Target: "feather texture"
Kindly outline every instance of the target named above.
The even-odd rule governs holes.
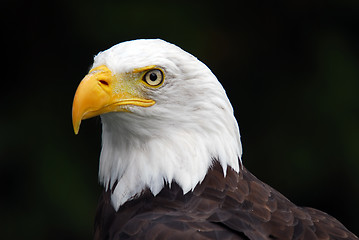
[[[126,203],[116,212],[111,203],[110,197],[111,191],[104,191],[98,206],[95,224],[95,240],[106,239],[110,240],[121,239],[219,239],[263,240],[268,239],[301,239],[305,240],[326,239],[359,239],[351,233],[337,220],[323,212],[310,208],[303,208],[296,206],[281,194],[255,177],[245,168],[238,173],[228,166],[225,179],[220,165],[217,161],[209,171],[202,183],[198,185],[193,191],[184,194],[181,188],[175,183],[165,186],[156,197],[148,189],[143,191],[140,197]]]

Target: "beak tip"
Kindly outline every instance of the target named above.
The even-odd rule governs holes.
[[[75,126],[74,124],[74,131],[75,135],[78,135],[80,126],[80,124],[76,124]]]
[[[81,122],[82,121],[73,121],[73,127],[75,135],[78,135]]]

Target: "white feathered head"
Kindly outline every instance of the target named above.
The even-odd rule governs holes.
[[[113,204],[116,210],[125,202],[135,197],[148,187],[155,196],[162,189],[165,183],[176,182],[182,188],[184,193],[194,189],[196,185],[202,181],[214,160],[219,161],[225,174],[227,165],[238,171],[242,151],[238,126],[233,114],[233,110],[224,90],[212,72],[198,59],[174,45],[158,39],[153,40],[137,40],[120,43],[95,56],[93,67],[80,84],[76,92],[73,105],[73,122],[75,133],[79,130],[81,120],[100,115],[103,127],[102,138],[102,150],[100,159],[99,174],[100,182],[107,188],[112,188],[117,183],[112,194]]]

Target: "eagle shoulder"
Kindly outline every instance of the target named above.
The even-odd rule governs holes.
[[[209,171],[202,183],[191,192],[183,194],[182,189],[175,183],[165,186],[159,194],[155,196],[148,190],[144,191],[139,197],[126,203],[116,212],[111,203],[111,191],[104,191],[100,199],[96,215],[95,226],[95,239],[178,239],[182,240],[187,239],[279,239],[357,239],[355,235],[349,232],[339,221],[324,213],[315,209],[298,207],[273,188],[259,180],[244,168],[239,174],[229,167],[225,178],[220,164],[216,162]]]

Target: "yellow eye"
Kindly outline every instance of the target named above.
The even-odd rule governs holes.
[[[143,79],[148,85],[152,86],[156,86],[160,85],[163,81],[163,75],[162,71],[161,71],[157,69],[154,69],[149,71],[144,75]]]

